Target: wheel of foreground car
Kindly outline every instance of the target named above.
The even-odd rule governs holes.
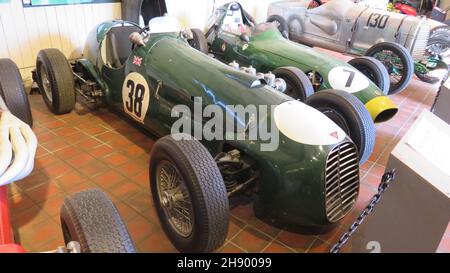
[[[370,57],[358,57],[349,61],[348,63],[357,69],[379,87],[383,92],[386,96],[388,94],[390,86],[389,74],[386,68],[381,62],[374,58]]]
[[[65,243],[73,242],[79,242],[82,253],[135,253],[135,248],[127,229],[116,208],[106,194],[99,190],[95,189],[91,189],[70,196],[65,199],[60,211],[61,224]]]
[[[314,89],[310,80],[306,74],[298,68],[294,67],[281,67],[273,71],[273,74],[278,78],[280,78],[286,81],[286,89],[285,94],[295,99],[299,100],[303,102],[310,96],[314,93]]]
[[[11,113],[32,127],[33,121],[30,106],[20,73],[16,64],[12,60],[8,59],[0,59],[0,94],[7,106]]]
[[[362,102],[354,96],[346,92],[338,90],[326,90],[315,93],[306,100],[306,104],[318,110],[335,122],[338,126],[342,128],[353,141],[358,148],[360,165],[368,160],[374,148],[375,142],[375,126],[369,113]]]
[[[188,40],[189,44],[194,48],[205,54],[208,54],[209,51],[207,42],[203,32],[199,29],[194,29],[196,28],[192,29],[191,30],[191,31],[193,35],[193,39]]]
[[[227,236],[229,219],[229,206],[227,193],[223,179],[216,163],[206,148],[198,141],[187,135],[176,134],[172,136],[170,135],[160,139],[154,145],[150,160],[150,186],[156,210],[163,228],[173,245],[181,252],[211,252],[223,244]],[[185,136],[185,140],[175,140],[175,137]]]
[[[270,23],[274,22],[276,23],[281,34],[287,39],[289,39],[289,31],[288,24],[284,18],[278,15],[272,15],[267,18],[267,22]]]
[[[391,95],[403,91],[409,83],[411,79],[414,72],[414,63],[412,57],[405,47],[395,43],[389,42],[383,42],[373,46],[367,51],[365,55],[368,56],[373,57],[383,63],[383,64],[387,69],[390,76],[390,82],[389,95]]]
[[[58,115],[68,113],[74,109],[76,96],[75,93],[74,80],[71,67],[65,56],[57,49],[44,49],[39,52],[36,65],[37,77],[37,82],[41,91],[44,101],[51,112]]]

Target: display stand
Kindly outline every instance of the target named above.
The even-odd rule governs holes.
[[[434,104],[433,109],[434,114],[449,124],[450,124],[450,80],[447,80],[445,84],[442,85],[439,91]]]
[[[446,169],[449,163],[448,154],[444,154],[450,150],[450,126],[428,111],[424,111],[419,117],[413,126],[392,151],[386,170],[395,169],[395,180],[391,182],[389,187],[383,195],[380,202],[352,236],[350,251],[359,253],[378,252],[386,253],[405,252],[413,253],[420,252],[436,252],[450,220],[450,168]],[[440,142],[448,141],[444,148]]]

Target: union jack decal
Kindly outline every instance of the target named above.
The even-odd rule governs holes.
[[[142,63],[142,58],[137,56],[134,56],[133,60],[133,64],[140,67]]]

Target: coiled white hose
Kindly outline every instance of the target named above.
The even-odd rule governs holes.
[[[34,166],[34,161],[37,145],[37,138],[29,126],[25,123],[13,115],[8,111],[1,112],[0,125],[0,187],[24,178],[30,174]]]

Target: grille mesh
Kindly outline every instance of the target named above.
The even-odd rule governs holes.
[[[325,187],[326,191],[326,196],[325,200],[326,204],[326,213],[327,217],[330,222],[336,222],[345,216],[352,208],[356,201],[359,191],[359,164],[357,151],[355,145],[351,142],[345,142],[340,144],[332,150],[328,156],[326,167],[326,183]]]
[[[412,50],[411,54],[413,58],[418,60],[422,59],[427,45],[430,31],[428,24],[424,23],[422,23],[418,32],[416,36],[416,41]]]

